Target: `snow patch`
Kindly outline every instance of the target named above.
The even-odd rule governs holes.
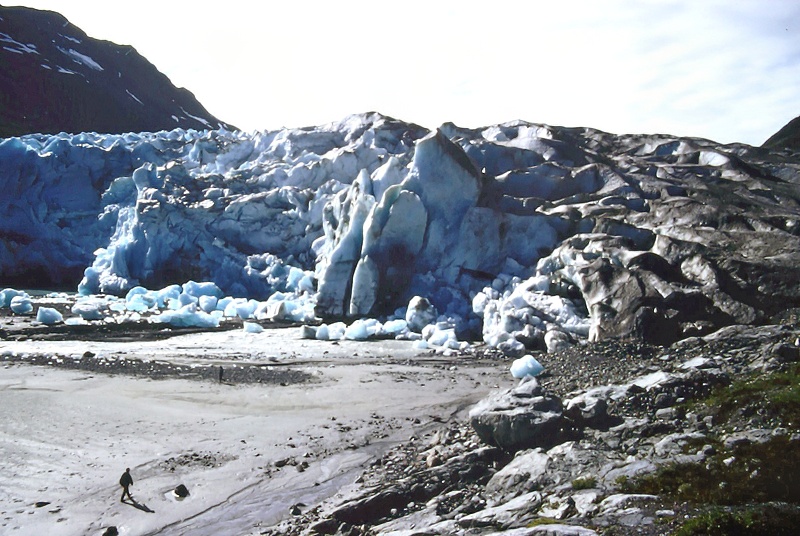
[[[126,93],[132,98],[140,104],[143,105],[145,104],[133,94],[133,93],[126,89]]]
[[[97,71],[103,71],[103,69],[97,62],[87,55],[81,53],[71,48],[69,49],[65,49],[61,47],[57,47],[59,51],[71,58],[75,63],[81,64],[85,66]]]
[[[10,35],[0,32],[0,43],[5,43],[11,46],[3,46],[4,49],[10,52],[21,54],[31,53],[36,54],[40,54],[34,44],[27,44],[19,42],[12,38]]]
[[[59,33],[58,35],[67,40],[76,44],[81,44],[82,42],[81,40],[74,37],[62,34]]]
[[[208,121],[201,117],[195,116],[186,111],[183,107],[181,107],[181,111],[187,116],[203,124],[207,127],[209,128],[213,128],[211,124]]]

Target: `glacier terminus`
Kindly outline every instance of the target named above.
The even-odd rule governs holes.
[[[251,319],[283,319],[309,323],[306,336],[320,338],[408,337],[423,347],[455,348],[479,339],[517,358],[531,348],[555,350],[580,341],[635,335],[660,344],[709,333],[726,325],[758,323],[790,305],[800,304],[800,277],[793,268],[800,260],[799,166],[789,152],[662,135],[615,135],[587,128],[565,128],[517,121],[470,130],[447,123],[434,131],[376,113],[364,113],[323,126],[262,132],[174,130],[151,133],[27,135],[0,141],[0,272],[9,287],[77,287],[80,294],[72,321],[91,321],[116,312],[181,325],[214,325],[225,315]],[[1,305],[12,306],[9,290]]]

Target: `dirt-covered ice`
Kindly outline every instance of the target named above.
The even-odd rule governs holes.
[[[307,508],[351,485],[363,469],[396,441],[420,438],[485,395],[492,387],[512,384],[507,367],[470,357],[421,356],[408,342],[392,341],[334,343],[300,339],[299,327],[249,334],[239,330],[189,334],[139,342],[18,340],[0,343],[0,534],[101,534],[112,525],[122,534],[254,534],[288,516],[291,505]],[[236,368],[251,367],[298,373],[292,381],[236,382]],[[162,370],[174,367],[174,374],[130,375],[125,366],[138,361],[158,363]],[[131,468],[135,505],[121,503],[118,479],[127,466]],[[99,364],[94,369],[66,368],[59,365],[90,356]],[[224,378],[186,374],[188,370],[222,366]],[[181,500],[172,491],[183,483],[191,495]]]

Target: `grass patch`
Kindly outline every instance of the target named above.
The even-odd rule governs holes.
[[[674,536],[741,536],[750,535],[795,536],[800,526],[800,509],[786,505],[776,504],[766,504],[734,509],[727,509],[715,508],[687,521],[674,532]]]
[[[786,371],[740,379],[728,386],[715,389],[709,397],[700,403],[723,421],[738,413],[751,414],[757,412],[772,420],[777,424],[789,428],[796,428],[800,423],[800,364],[792,364]]]
[[[548,517],[538,517],[530,522],[527,526],[527,528],[530,528],[542,525],[546,525],[557,524],[561,523],[561,521]]]
[[[584,477],[582,478],[577,478],[571,482],[572,488],[575,490],[582,490],[595,488],[598,480],[594,477]]]
[[[621,488],[627,492],[655,494],[696,504],[737,505],[760,502],[779,501],[800,505],[800,441],[791,441],[787,436],[776,437],[765,443],[739,446],[731,451],[722,451],[708,458],[704,464],[668,464],[656,472],[619,483]]]

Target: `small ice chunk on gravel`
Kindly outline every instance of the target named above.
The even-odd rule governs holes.
[[[37,312],[36,320],[44,324],[49,325],[58,323],[63,321],[63,318],[60,312],[55,309],[46,307],[40,307]]]
[[[519,379],[529,376],[536,376],[543,372],[544,368],[532,355],[528,354],[520,358],[515,360],[510,367],[510,371],[513,377]]]
[[[31,314],[34,308],[31,300],[28,296],[24,295],[15,296],[11,299],[10,306],[11,310],[16,314],[24,315]]]
[[[260,324],[253,322],[243,322],[243,328],[244,332],[249,333],[254,333],[254,334],[263,332],[264,328]]]

